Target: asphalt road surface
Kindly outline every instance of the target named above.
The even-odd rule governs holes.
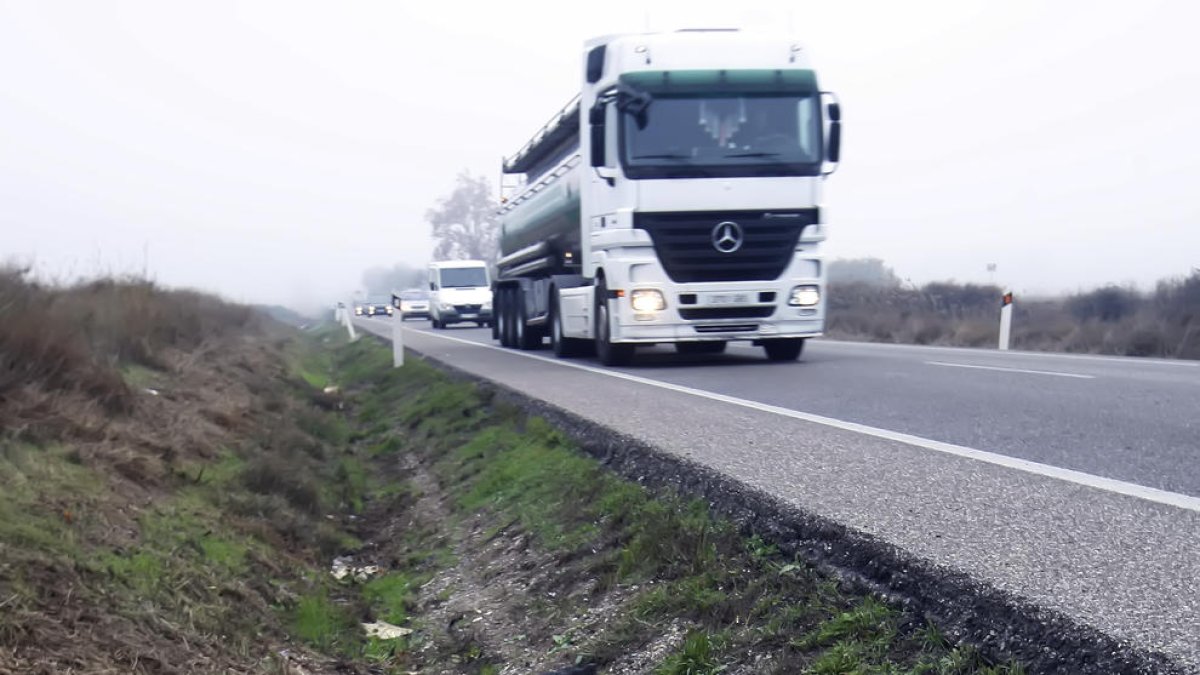
[[[497,348],[486,330],[465,327],[433,332],[424,321],[404,324],[406,346],[704,464],[810,512],[887,541],[936,564],[956,570],[1144,648],[1160,651],[1200,673],[1200,363],[820,341],[810,341],[800,363],[768,363],[759,349],[732,345],[724,356],[683,357],[664,347],[640,351],[634,366],[610,370],[589,359],[558,361],[548,351],[522,352]],[[390,337],[390,320],[359,320],[360,327]]]

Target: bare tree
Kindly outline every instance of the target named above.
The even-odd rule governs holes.
[[[496,215],[497,203],[492,194],[489,182],[482,176],[473,176],[466,170],[458,175],[455,187],[451,194],[439,200],[437,205],[427,211],[426,219],[432,227],[432,233],[437,242],[433,255],[435,260],[469,259],[486,261],[490,264],[495,262],[498,250],[498,219]]]

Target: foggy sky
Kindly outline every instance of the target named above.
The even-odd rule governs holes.
[[[497,181],[500,157],[513,152],[577,90],[581,42],[592,35],[703,26],[792,27],[811,53],[822,85],[839,93],[846,115],[843,166],[827,185],[831,257],[881,256],[907,280],[988,281],[987,263],[998,264],[997,281],[1026,292],[1073,290],[1109,282],[1141,284],[1200,268],[1196,188],[1200,183],[1200,50],[1192,37],[1200,12],[1187,2],[721,2],[486,3],[444,2],[221,2],[0,0],[0,257],[33,261],[44,275],[62,279],[105,272],[148,274],[166,285],[202,287],[238,300],[315,306],[357,287],[363,268],[400,261],[422,265],[433,248],[423,214],[465,168]]]

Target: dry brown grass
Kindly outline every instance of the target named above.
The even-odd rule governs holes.
[[[48,286],[30,280],[27,271],[10,266],[0,268],[0,429],[45,440],[59,434],[95,432],[98,423],[130,414],[136,397],[121,369],[140,367],[168,371],[184,353],[194,354],[206,345],[255,328],[262,318],[251,310],[192,291],[166,291],[145,280],[98,280],[67,287]]]
[[[1018,299],[1014,312],[1012,347],[1018,349],[1194,359],[1200,358],[1200,269],[1187,277],[1160,282],[1154,293],[1145,294],[1126,288],[1109,286],[1063,298],[1034,300]],[[833,338],[888,342],[985,347],[997,344],[1001,289],[997,287],[936,282],[917,289],[857,282],[831,283],[827,332]]]
[[[63,287],[34,283],[21,269],[0,269],[0,673],[111,672],[115,673],[262,672],[263,655],[287,641],[276,607],[288,601],[288,591],[265,580],[291,577],[337,551],[346,538],[319,507],[339,507],[324,491],[332,474],[327,440],[297,431],[297,420],[322,413],[305,398],[309,387],[295,379],[287,352],[296,334],[251,310],[194,292],[164,290],[142,280],[104,280]],[[242,553],[242,578],[203,557],[198,546],[213,539]],[[137,559],[154,563],[145,572],[134,566]]]

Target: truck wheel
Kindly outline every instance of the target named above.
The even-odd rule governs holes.
[[[690,355],[695,354],[720,354],[726,351],[727,341],[704,341],[702,342],[683,342],[675,343],[675,348],[678,353]]]
[[[609,366],[619,366],[628,365],[632,360],[634,354],[635,346],[631,344],[613,343],[610,335],[609,300],[605,281],[601,280],[596,287],[595,296],[595,346],[597,355],[602,364]]]
[[[794,361],[798,359],[803,350],[805,338],[781,338],[779,339],[769,339],[762,342],[768,360],[773,361]]]
[[[513,346],[511,316],[510,296],[511,292],[509,288],[503,288],[500,292],[500,302],[497,308],[497,320],[500,343],[504,347],[509,348]]]
[[[519,289],[513,294],[517,296],[515,316],[515,343],[517,348],[528,351],[540,349],[542,345],[542,335],[538,328],[528,326],[527,321],[526,305]]]

